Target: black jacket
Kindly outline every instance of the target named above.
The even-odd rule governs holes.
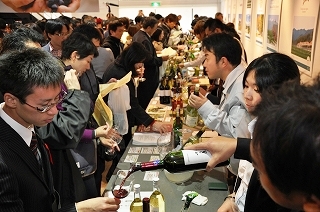
[[[132,78],[127,84],[128,87],[130,92],[130,103],[131,109],[127,111],[127,115],[129,127],[132,127],[136,125],[139,125],[143,124],[144,126],[148,126],[152,123],[154,119],[148,114],[146,112],[139,104],[138,100],[135,95],[135,88],[134,83]],[[120,65],[117,59],[116,61],[109,65],[109,66],[103,76],[102,81],[104,83],[106,83],[112,78],[120,79],[126,75],[129,71],[121,64]],[[107,103],[107,97],[108,96],[104,97],[105,102]]]
[[[110,48],[112,51],[115,59],[119,56],[122,51],[124,47],[124,45],[125,44],[121,43],[121,40],[117,38],[110,35],[109,36],[105,38],[103,42],[102,47],[106,48]]]
[[[144,68],[145,66],[144,76],[147,80],[145,81],[139,85],[138,90],[138,95],[139,103],[143,109],[146,109],[151,99],[153,98],[154,94],[158,87],[159,83],[159,68],[162,64],[162,58],[157,56],[156,52],[152,43],[150,36],[145,32],[141,30],[139,30],[133,37],[133,42],[138,42],[144,45],[146,49],[149,53],[149,57],[144,61]]]
[[[254,168],[254,170],[249,183],[246,198],[244,211],[247,212],[258,212],[256,211],[263,212],[294,212],[291,210],[283,207],[275,203],[269,196],[262,186],[259,179],[258,173]],[[237,146],[236,150],[234,154],[234,157],[238,159],[242,159],[251,162],[250,151],[250,145],[251,139],[243,138],[238,138],[237,141]]]

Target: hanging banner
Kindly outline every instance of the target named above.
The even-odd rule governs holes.
[[[314,54],[315,38],[317,29],[316,28],[318,19],[319,5],[319,1],[303,1],[301,0],[294,4],[293,15],[292,38],[291,52],[291,56],[296,62],[299,67],[299,69],[305,73],[310,76],[312,75],[312,63],[314,59]]]
[[[281,10],[282,0],[270,0],[268,1],[267,12],[267,31],[265,35],[267,39],[267,50],[269,53],[272,52],[277,52],[278,50],[278,43],[280,31],[280,14]]]
[[[0,12],[13,13],[11,12],[25,13],[36,12],[40,13],[49,12],[70,13],[81,12],[99,12],[99,0],[43,0],[0,0]]]

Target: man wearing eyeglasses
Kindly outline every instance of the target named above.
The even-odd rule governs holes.
[[[45,26],[45,31],[49,40],[50,40],[48,44],[42,47],[42,49],[46,51],[51,53],[54,57],[60,58],[61,56],[62,50],[62,42],[66,39],[69,34],[69,25],[65,23],[62,19],[57,18],[57,19],[48,20]]]
[[[116,211],[119,207],[120,200],[105,197],[101,197],[76,203],[71,203],[61,208],[59,202],[59,197],[53,186],[53,181],[49,157],[50,153],[46,148],[43,142],[37,134],[37,127],[42,127],[52,122],[58,111],[56,105],[64,98],[64,92],[61,92],[61,87],[64,77],[62,68],[54,58],[47,53],[38,49],[32,48],[18,52],[6,53],[0,56],[0,90],[3,95],[5,103],[0,104],[0,197],[1,212],[13,211],[87,211],[92,208],[98,211]],[[30,148],[36,139],[34,148]]]

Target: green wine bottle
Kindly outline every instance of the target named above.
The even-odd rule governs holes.
[[[207,164],[211,157],[210,151],[205,150],[179,150],[181,151],[171,152],[166,155],[163,160],[158,160],[147,162],[138,162],[132,165],[129,172],[132,173],[139,170],[143,171],[147,171],[159,169],[165,169],[169,172],[174,173],[184,172],[187,171],[204,170]],[[229,161],[225,161],[216,165],[218,166],[215,167],[226,166],[229,164]]]
[[[198,121],[198,114],[197,109],[194,108],[188,104],[186,110],[186,125],[190,127],[195,127],[197,125]],[[196,84],[194,94],[198,96],[199,96],[199,88],[200,88],[199,84]]]
[[[181,141],[180,143],[181,131],[180,131],[182,128],[182,121],[180,115],[180,105],[177,105],[176,110],[176,117],[173,124],[173,138],[174,148],[175,148],[180,145]]]

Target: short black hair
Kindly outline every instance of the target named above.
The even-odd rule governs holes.
[[[56,19],[50,19],[46,22],[45,27],[45,31],[49,39],[50,39],[48,35],[49,34],[53,35],[53,34],[57,33],[61,33],[63,26],[67,26],[66,27],[69,32],[69,25],[62,20],[63,19],[58,18]]]
[[[118,19],[116,19],[114,20],[109,22],[108,29],[110,35],[111,35],[111,31],[115,31],[114,32],[116,31],[118,27],[121,27],[125,25]]]
[[[72,32],[70,36],[65,40],[62,43],[62,50],[61,59],[63,60],[70,59],[71,55],[76,50],[80,60],[90,55],[94,55],[94,57],[98,56],[98,51],[96,47],[89,38],[85,35],[81,33],[77,32]]]
[[[274,92],[262,92],[262,102],[256,107],[260,107],[259,117],[256,122],[251,145],[251,150],[264,165],[268,177],[273,186],[283,193],[287,195],[294,193],[301,193],[308,197],[315,195],[319,200],[320,196],[320,124],[320,80],[319,76],[312,85],[301,85],[295,81],[289,81],[283,84],[279,89]]]
[[[73,32],[77,32],[83,34],[89,38],[90,40],[94,39],[98,39],[101,43],[102,39],[102,36],[100,32],[99,33],[98,29],[91,25],[87,24],[82,24],[78,26],[73,30]]]
[[[215,33],[203,39],[202,43],[202,47],[206,50],[213,53],[215,56],[218,63],[222,57],[226,57],[230,64],[234,66],[236,66],[240,64],[241,60],[242,50],[241,46],[238,41],[231,36],[231,35],[224,33]]]
[[[40,44],[43,40],[43,35],[34,30],[27,27],[23,27],[9,34],[6,34],[3,39],[2,42],[0,49],[0,54],[1,54],[7,51],[16,51],[14,50],[20,51],[25,49],[28,48],[27,44],[30,43],[38,43]]]
[[[135,23],[137,24],[143,22],[144,18],[143,16],[136,16],[135,19]]]
[[[218,28],[222,31],[224,31],[225,27],[225,23],[224,25],[219,19],[208,18],[205,23],[204,25],[204,29],[208,28],[211,32],[214,32],[216,28]]]
[[[266,89],[272,85],[275,88],[277,85],[279,87],[282,83],[286,81],[295,79],[300,81],[300,74],[299,69],[294,60],[288,56],[284,54],[280,53],[269,53],[257,58],[250,63],[247,68],[244,74],[243,81],[243,88],[245,85],[246,79],[250,72],[254,72],[255,76],[256,84],[258,88],[258,92],[261,93]]]
[[[40,49],[34,48],[28,48],[21,51],[13,51],[0,55],[0,91],[2,94],[9,93],[15,96],[23,103],[25,103],[25,98],[29,95],[33,93],[34,87],[42,87],[46,88],[50,86],[61,86],[64,77],[63,72],[63,68],[56,58],[55,58],[49,53]]]
[[[144,17],[143,23],[142,25],[143,29],[147,29],[149,27],[153,28],[154,26],[158,24],[158,20],[156,18],[152,17],[146,17],[145,19]]]

